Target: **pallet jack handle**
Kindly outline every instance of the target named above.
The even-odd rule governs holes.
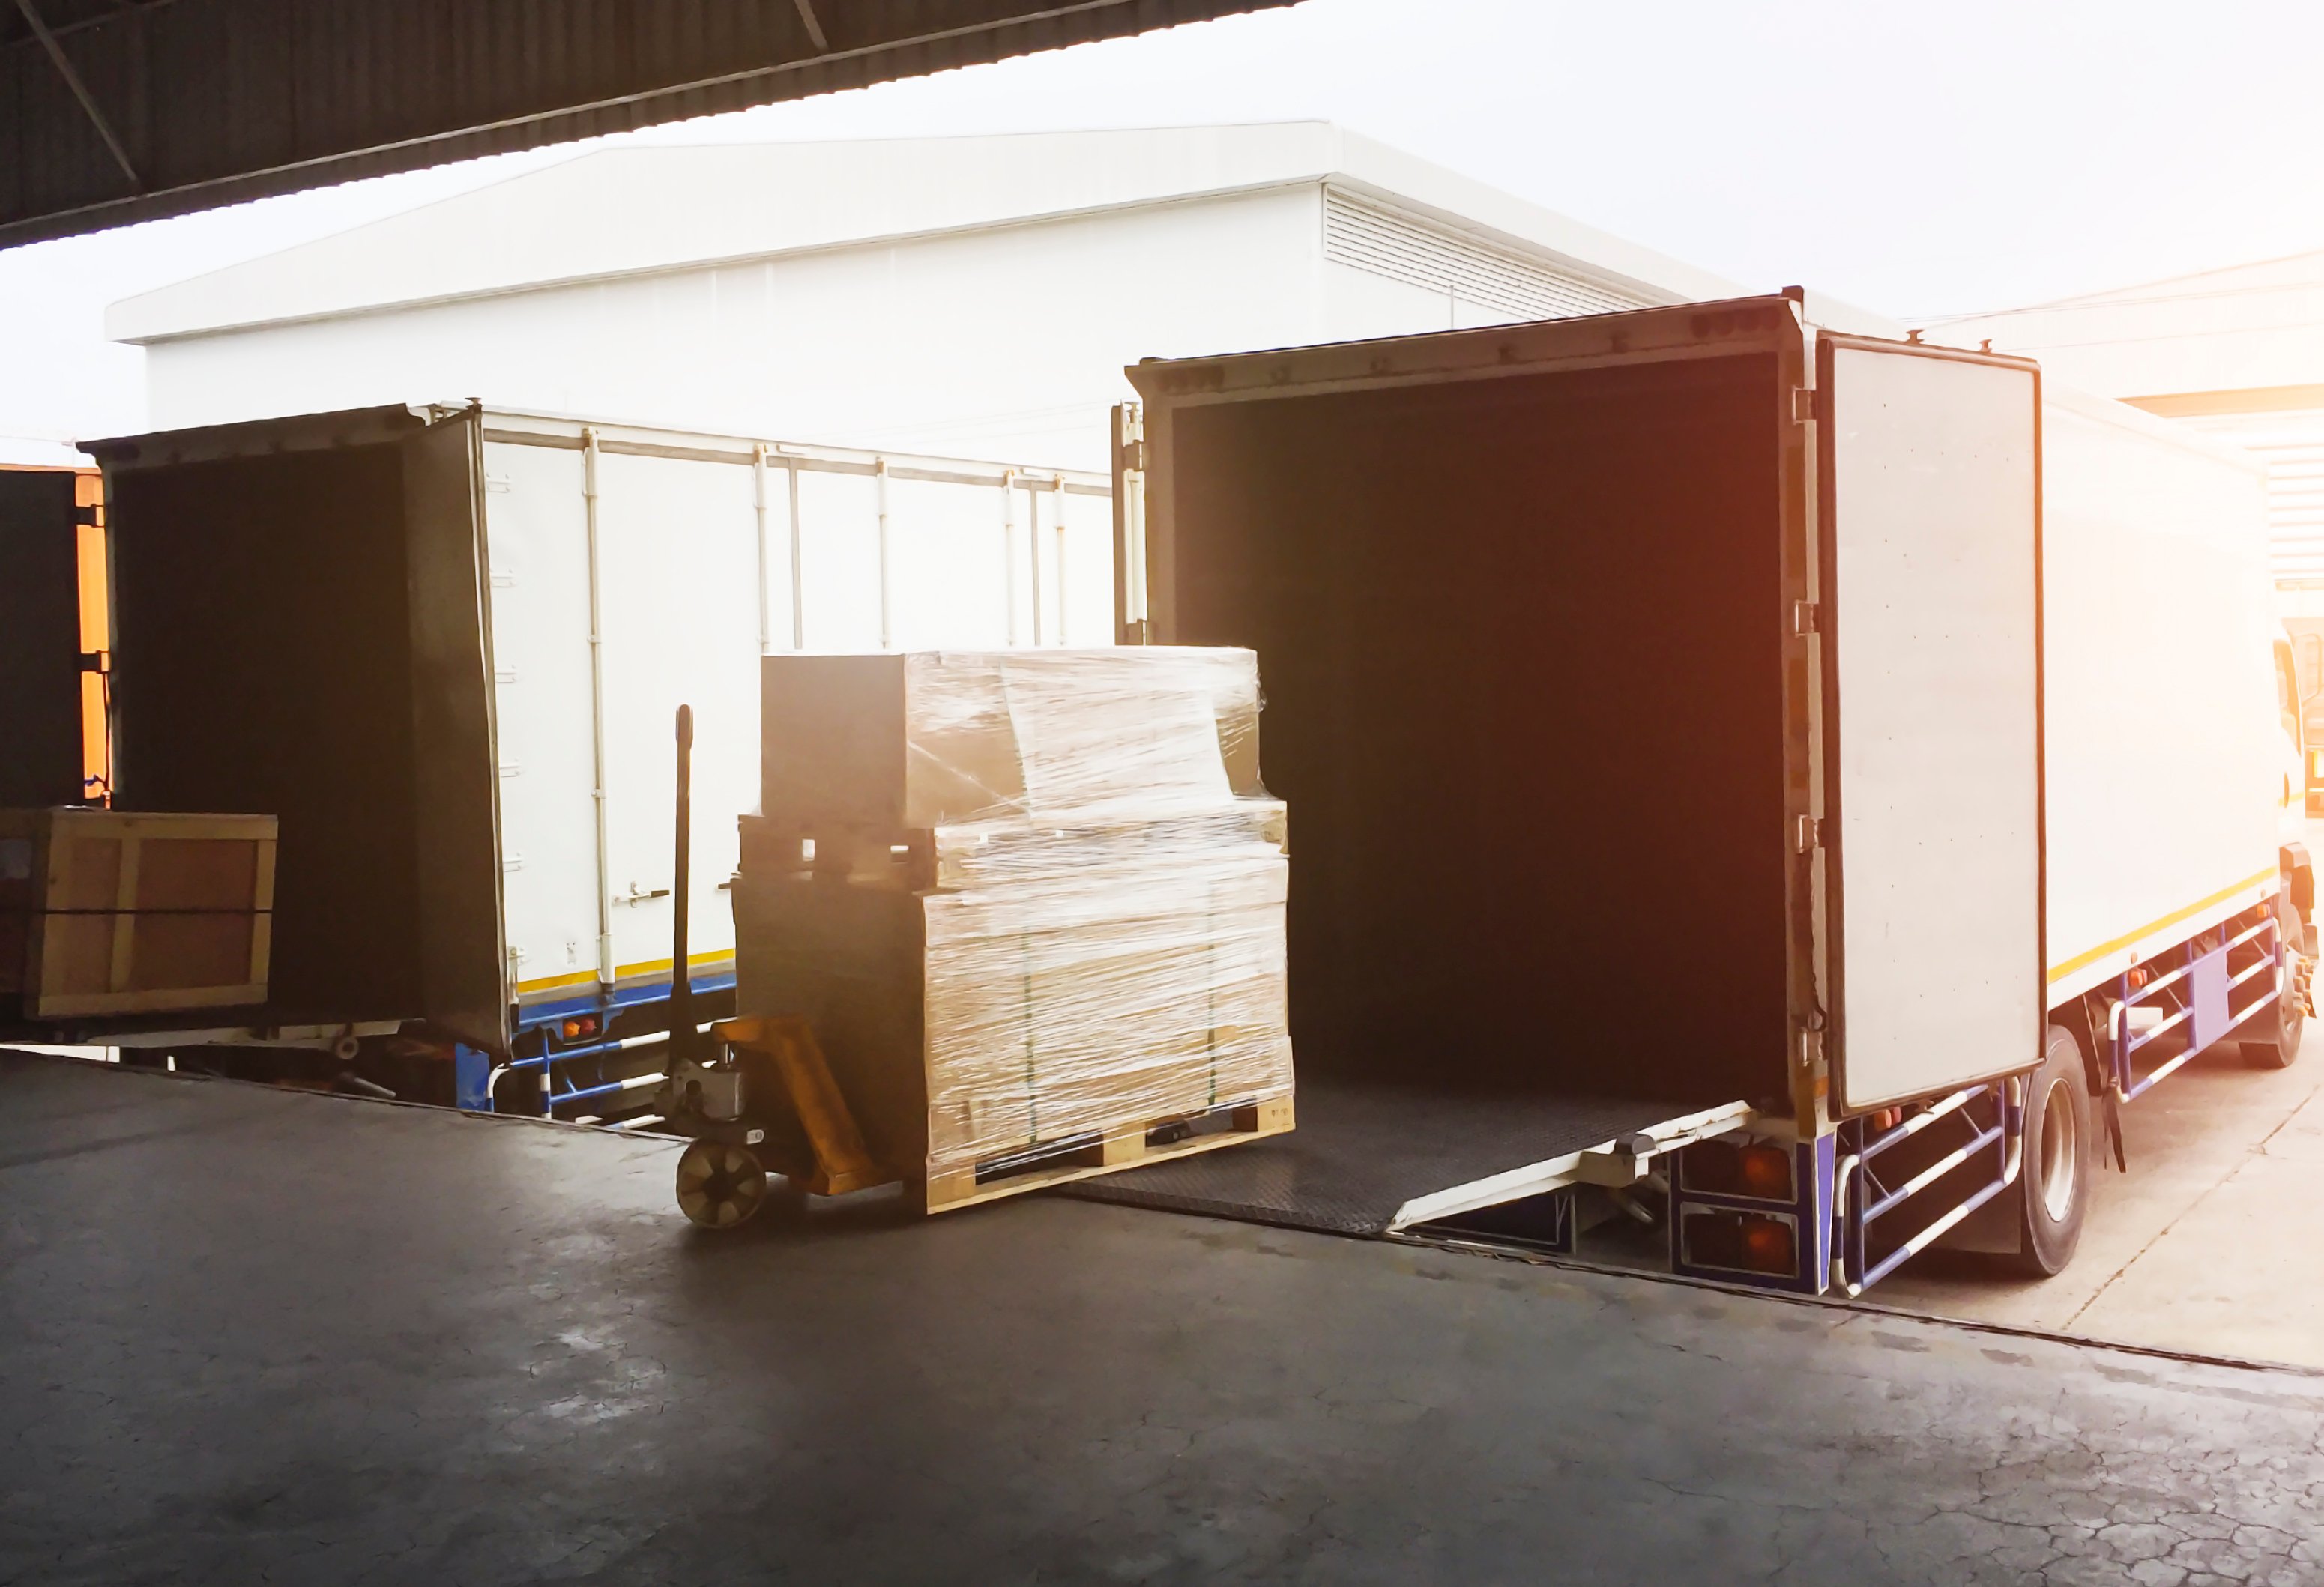
[[[713,1047],[766,1053],[814,1155],[814,1165],[784,1165],[813,1194],[833,1195],[891,1182],[897,1177],[873,1160],[811,1028],[804,1019],[740,1018],[721,1021],[712,1029]],[[665,1091],[672,1108],[681,1107],[678,1076],[695,1062],[698,1039],[692,1008],[689,965],[691,752],[695,731],[691,706],[681,704],[676,713],[675,850],[669,1035]],[[680,1203],[692,1219],[721,1228],[741,1221],[756,1210],[761,1190],[733,1203],[742,1210],[725,1217],[716,1211],[736,1191],[735,1146],[752,1184],[763,1186],[759,1159],[750,1154],[763,1134],[742,1120],[713,1121],[711,1136],[729,1155],[722,1169],[705,1166],[689,1179],[688,1162],[706,1144],[700,1140],[680,1162]],[[695,1204],[688,1204],[688,1184],[696,1184]]]
[[[690,909],[690,853],[691,752],[694,738],[694,718],[690,705],[680,704],[676,712],[675,855],[672,894],[673,909],[669,1073],[675,1076],[680,1065],[692,1060],[696,1029],[691,1009],[688,929]]]

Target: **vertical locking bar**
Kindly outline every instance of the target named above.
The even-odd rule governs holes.
[[[769,586],[767,497],[768,445],[760,442],[753,450],[753,484],[756,548],[758,629],[760,651],[763,655],[771,650],[771,611]]]
[[[1054,528],[1056,542],[1055,575],[1057,612],[1057,645],[1064,647],[1069,644],[1067,610],[1068,591],[1066,549],[1067,546],[1065,484],[1060,475],[1054,483],[1056,518]]]
[[[880,644],[882,650],[893,648],[891,620],[891,570],[890,566],[889,466],[886,458],[876,459],[874,466],[878,525]]]
[[[1005,642],[1011,649],[1019,641],[1014,560],[1016,532],[1016,472],[1011,469],[1003,472],[1001,487],[1002,505],[1002,566],[1005,618]]]
[[[609,992],[615,981],[612,926],[612,885],[610,872],[606,788],[605,696],[603,650],[601,544],[598,435],[594,428],[583,429],[583,488],[586,537],[586,560],[592,724],[593,788],[597,895],[597,980]]]
[[[800,471],[798,459],[787,459],[791,609],[791,646],[794,650],[805,650],[803,579],[802,532],[799,482]]]
[[[1036,649],[1043,645],[1041,565],[1039,554],[1039,497],[1035,487],[1028,481],[1025,491],[1028,512],[1028,536],[1032,626],[1031,643]]]
[[[1146,637],[1145,498],[1146,466],[1142,404],[1124,403],[1113,409],[1112,499],[1116,638],[1121,643],[1143,642]]]

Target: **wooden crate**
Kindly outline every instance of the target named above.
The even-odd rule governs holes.
[[[0,998],[14,997],[28,1019],[104,1015],[257,1004],[266,1001],[277,831],[274,817],[132,812],[64,807],[0,811]]]

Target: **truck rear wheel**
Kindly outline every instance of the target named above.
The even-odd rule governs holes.
[[[2280,1070],[2291,1066],[2297,1055],[2304,1030],[2305,1012],[2295,965],[2287,964],[2272,1020],[2264,1014],[2252,1023],[2265,1032],[2245,1038],[2240,1043],[2242,1057],[2248,1067]],[[2295,952],[2305,944],[2305,934],[2286,892],[2278,892],[2275,907],[2280,934],[2286,947]]]
[[[2086,1213],[2090,1167],[2093,1112],[2087,1070],[2078,1041],[2070,1030],[2053,1025],[2048,1031],[2043,1065],[2029,1078],[2025,1097],[2020,1176],[2019,1249],[2012,1265],[2029,1277],[2047,1278],[2063,1270],[2075,1254]]]

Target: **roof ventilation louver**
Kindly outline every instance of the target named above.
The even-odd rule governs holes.
[[[1430,290],[1523,319],[1565,318],[1651,306],[1647,299],[1628,294],[1351,197],[1334,189],[1326,189],[1323,255],[1334,263]]]

